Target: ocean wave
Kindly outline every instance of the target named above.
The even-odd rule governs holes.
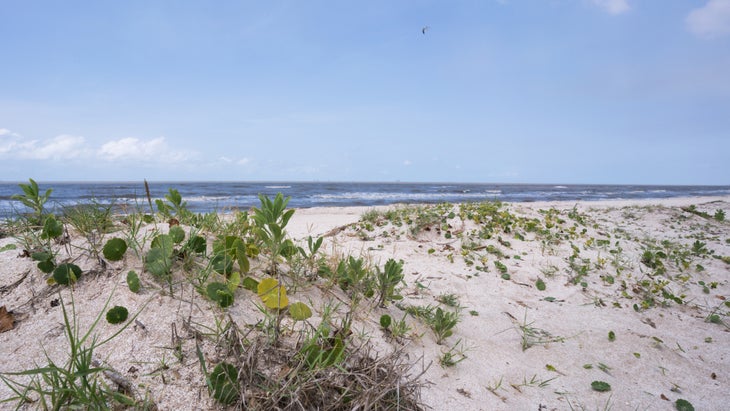
[[[270,189],[290,189],[291,187],[292,186],[282,185],[273,185],[269,186],[265,186],[265,188]]]

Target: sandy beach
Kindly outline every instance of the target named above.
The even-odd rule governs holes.
[[[672,410],[681,398],[700,410],[725,409],[730,375],[730,216],[730,196],[655,200],[583,202],[488,203],[297,209],[285,228],[290,239],[304,250],[302,259],[282,258],[277,267],[291,303],[304,302],[314,314],[301,322],[286,314],[281,320],[277,354],[260,347],[266,357],[300,349],[303,336],[330,317],[333,339],[345,319],[352,320],[343,343],[348,347],[366,346],[374,358],[398,352],[405,370],[401,380],[419,388],[416,396],[425,410]],[[224,309],[198,290],[222,275],[208,273],[202,281],[198,273],[206,271],[216,232],[181,222],[187,238],[196,233],[208,241],[205,255],[175,262],[169,284],[149,274],[143,261],[156,234],[170,232],[168,221],[145,224],[130,235],[130,218],[120,215],[103,239],[136,237],[139,249],[130,248],[119,261],[93,257],[88,236],[66,223],[67,240],[52,242],[56,263],[73,262],[85,272],[74,286],[49,285],[16,232],[8,228],[0,242],[0,303],[13,317],[0,335],[3,356],[0,373],[17,372],[69,360],[61,300],[70,314],[71,300],[82,335],[104,311],[104,305],[126,307],[130,314],[129,325],[110,341],[94,349],[96,360],[120,377],[128,396],[157,409],[228,409],[210,396],[200,362],[200,352],[210,372],[217,363],[251,364],[246,350],[269,338],[260,296],[237,283],[232,304]],[[345,286],[321,267],[334,271],[351,256],[361,260],[371,275],[384,270],[387,260],[402,261],[402,275],[395,298],[378,305],[377,294],[358,293],[356,285]],[[271,273],[265,247],[259,245],[261,254],[250,257],[250,271],[240,274],[261,281]],[[458,320],[440,343],[431,322],[436,309]],[[92,332],[100,343],[123,326],[110,324],[102,317]],[[267,370],[272,381],[292,379],[291,364],[276,363]],[[255,397],[242,382],[235,407],[255,406]],[[126,276],[131,269],[140,276],[141,291],[130,292]],[[306,259],[309,237],[324,239],[316,255]],[[382,328],[380,320],[385,313],[405,328]],[[0,384],[0,400],[16,396],[6,384]],[[238,349],[231,349],[230,329],[237,329]],[[111,388],[121,384],[108,375],[98,377]],[[1,409],[15,409],[19,401],[0,403]],[[11,376],[15,380],[27,382],[28,376]]]

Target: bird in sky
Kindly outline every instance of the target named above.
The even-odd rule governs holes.
[[[424,26],[421,30],[423,35],[424,34],[425,36],[426,30],[427,32],[430,28],[430,26]]]

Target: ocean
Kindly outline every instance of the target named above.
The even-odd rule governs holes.
[[[149,182],[153,199],[164,197],[170,187],[177,189],[190,210],[197,212],[244,210],[259,205],[258,194],[273,196],[279,192],[290,197],[289,207],[300,208],[327,206],[369,206],[406,203],[472,202],[490,200],[518,202],[565,200],[646,199],[704,196],[730,196],[730,186],[670,186],[648,185],[553,185],[519,184],[429,183],[292,182]],[[148,208],[143,181],[133,182],[121,182],[39,183],[43,193],[48,187],[54,189],[46,207],[59,210],[66,206],[95,201],[106,204],[112,202],[118,206],[138,206]],[[11,195],[23,193],[16,183],[0,183],[0,217],[7,218],[17,211],[24,211],[22,204],[11,199]]]

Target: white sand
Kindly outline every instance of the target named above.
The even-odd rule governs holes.
[[[730,216],[730,197],[631,201],[519,203],[505,205],[512,214],[545,220],[538,210],[556,209],[566,238],[552,246],[528,231],[523,242],[510,234],[498,233],[481,244],[495,246],[508,257],[498,258],[481,249],[477,254],[487,258],[486,273],[464,263],[460,241],[429,230],[411,236],[405,227],[386,225],[369,232],[355,223],[371,207],[298,209],[286,230],[297,241],[330,233],[323,250],[329,254],[355,254],[381,267],[389,257],[404,260],[406,305],[438,305],[437,296],[453,292],[461,303],[461,321],[443,345],[436,345],[434,334],[423,322],[410,316],[405,319],[412,328],[408,350],[410,359],[421,358],[430,366],[422,378],[427,384],[421,395],[426,404],[435,410],[531,410],[602,409],[610,404],[616,410],[673,410],[675,399],[686,398],[699,410],[723,410],[728,398],[727,381],[730,376],[728,308],[720,305],[730,296],[729,265],[712,256],[691,256],[690,267],[681,271],[665,260],[667,285],[676,296],[684,295],[685,304],[672,303],[636,312],[631,306],[642,303],[635,290],[637,281],[649,279],[650,269],[640,262],[646,244],[668,241],[689,246],[699,238],[716,256],[730,256],[730,221],[719,222],[682,211],[679,207],[691,205],[711,214],[720,209]],[[83,278],[73,293],[82,331],[87,328],[114,289],[111,305],[125,305],[145,327],[130,326],[111,342],[99,348],[96,354],[155,401],[160,409],[209,409],[217,406],[208,395],[196,355],[195,341],[183,324],[189,317],[194,325],[212,327],[222,312],[188,286],[177,288],[174,298],[166,296],[165,288],[153,282],[134,253],[128,252],[123,262],[112,263],[106,271]],[[16,289],[0,294],[0,305],[15,313],[16,328],[0,334],[3,359],[0,372],[17,371],[46,363],[44,351],[57,362],[66,361],[61,308],[50,306],[57,294],[42,295],[49,288],[33,262],[15,250],[0,253],[0,288],[15,282],[27,272],[27,277]],[[378,326],[378,318],[385,312],[400,320],[404,313],[393,305],[384,310],[364,301],[358,306],[354,330],[367,332],[375,346],[387,350],[390,343]],[[262,319],[251,293],[241,288],[228,312],[240,327]],[[571,244],[579,250],[579,258],[590,259],[586,288],[570,283],[569,258],[574,251]],[[519,328],[521,322],[561,340],[522,349]],[[439,357],[459,342],[467,358],[451,368],[439,366]],[[289,296],[293,302],[312,299],[315,311],[329,295],[314,287]],[[125,284],[126,272],[134,268],[143,279],[144,289],[140,294],[131,293]],[[200,344],[209,362],[221,361],[224,354],[207,338]],[[71,255],[83,270],[99,269],[97,264],[72,248]],[[182,342],[182,363],[175,357],[171,338],[173,325]],[[118,329],[102,319],[96,329],[101,340]],[[602,394],[591,389],[593,380],[609,382],[613,391]],[[571,236],[570,229],[578,223],[567,215],[574,207],[585,219]],[[449,220],[455,232],[475,228],[457,218]],[[501,279],[494,260],[502,261],[512,278]],[[704,321],[713,309],[717,308],[723,325]],[[544,280],[547,290],[539,291],[534,285],[538,277]],[[705,294],[698,282],[717,284]],[[254,262],[253,276],[262,277],[260,263]],[[610,245],[598,246],[591,239],[610,239]],[[611,262],[617,259],[624,271],[619,275]],[[609,274],[616,279],[612,286],[600,278]],[[12,394],[0,385],[0,400]],[[72,292],[65,287],[61,292],[67,302]],[[0,248],[15,240],[0,238]],[[615,341],[608,341],[609,330],[615,332]],[[497,237],[510,242],[509,247],[499,243]],[[605,258],[604,268],[594,266]],[[608,252],[620,246],[620,254]]]

